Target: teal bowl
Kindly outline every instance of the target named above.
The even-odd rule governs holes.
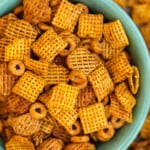
[[[135,108],[134,107],[133,116],[133,123],[131,124],[125,124],[125,126],[118,130],[115,136],[109,142],[99,143],[97,145],[97,150],[124,150],[128,148],[128,147],[135,138],[139,132],[143,124],[149,109],[150,103],[150,63],[149,54],[145,43],[138,29],[127,14],[118,6],[112,1],[110,0],[70,0],[75,3],[77,2],[81,2],[87,4],[92,12],[95,13],[102,13],[108,21],[114,20],[116,19],[120,19],[125,29],[128,36],[130,43],[130,47],[129,45],[128,50],[131,56],[132,63],[136,65],[139,69],[141,78],[140,79],[140,86],[137,96],[136,94],[137,104]],[[20,0],[0,0],[0,16],[1,16],[9,12],[16,6],[20,3]],[[0,142],[0,150],[4,150],[4,148],[2,140]]]

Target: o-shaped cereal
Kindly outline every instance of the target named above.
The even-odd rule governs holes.
[[[29,112],[32,118],[37,119],[42,119],[46,116],[47,112],[47,111],[44,105],[38,102],[35,103],[30,106]]]
[[[25,71],[25,66],[22,61],[18,60],[11,60],[8,64],[8,70],[14,75],[19,76],[23,75],[23,74]]]
[[[92,50],[97,54],[101,54],[102,52],[101,46],[98,39],[94,39],[91,43]]]
[[[114,116],[112,116],[110,121],[111,121],[112,124],[115,129],[119,129],[120,128],[125,124],[125,121],[121,119]]]
[[[71,142],[79,143],[88,142],[89,142],[90,139],[88,135],[84,135],[82,136],[72,136],[71,138]]]
[[[97,138],[101,141],[109,141],[113,136],[115,134],[115,130],[112,124],[110,123],[112,122],[107,123],[109,124],[108,128],[99,130],[98,132],[97,130]]]
[[[86,87],[88,82],[87,80],[87,76],[81,71],[77,70],[72,70],[74,71],[71,71],[69,75],[69,79],[72,81],[72,85],[73,85],[79,88],[80,89],[82,89]]]
[[[75,123],[71,125],[71,127],[66,128],[66,129],[69,134],[74,136],[79,134],[81,131],[81,126],[79,122],[80,121],[76,121]]]

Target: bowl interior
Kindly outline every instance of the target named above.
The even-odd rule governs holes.
[[[133,123],[131,124],[126,124],[123,128],[119,129],[114,137],[108,142],[102,143],[98,143],[97,146],[97,150],[125,150],[134,139],[140,130],[141,127],[144,122],[145,119],[149,109],[150,103],[149,99],[150,95],[149,88],[150,90],[150,61],[148,51],[145,43],[138,29],[127,14],[119,7],[113,2],[110,0],[70,0],[75,3],[77,2],[81,2],[87,4],[94,14],[95,13],[102,13],[105,17],[107,20],[111,21],[116,19],[120,19],[125,29],[128,36],[130,43],[130,47],[129,45],[128,50],[131,56],[132,62],[134,64],[139,68],[140,74],[140,86],[137,96],[136,94],[137,103],[136,107],[134,109],[133,119]],[[11,1],[7,0],[1,0],[0,5],[0,15],[4,15],[5,13],[10,12],[13,7],[20,3],[20,0],[15,0]],[[1,145],[0,150],[4,150],[3,149]]]

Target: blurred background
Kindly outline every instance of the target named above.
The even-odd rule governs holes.
[[[135,23],[139,28],[140,32],[141,32],[149,50],[150,53],[150,0],[114,0],[118,5],[123,8],[133,20]],[[150,110],[149,113],[145,122],[140,132],[137,137],[133,142],[128,149],[129,150],[150,150]]]

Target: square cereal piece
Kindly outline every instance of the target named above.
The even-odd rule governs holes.
[[[78,20],[78,18],[82,11],[82,9],[71,3],[67,0],[62,0],[54,17],[52,21],[52,23],[53,25],[62,29],[67,30],[71,32],[73,32]]]
[[[85,107],[79,109],[79,118],[80,116],[81,123],[83,127],[84,134],[88,134],[94,132],[95,132],[101,129],[107,128],[108,126],[107,117],[106,119],[104,107],[102,103],[98,103]]]
[[[49,65],[49,66],[47,75],[44,75],[42,76],[46,82],[46,84],[52,85],[55,84],[64,83],[68,82],[69,78],[68,79],[69,72],[70,71],[66,68],[60,65],[52,64]]]
[[[116,94],[115,96],[114,94],[110,96],[110,100],[111,102],[109,110],[110,114],[111,114],[116,117],[121,119],[129,123],[132,123],[132,112],[129,112],[125,111],[123,107],[118,100],[116,96]]]
[[[99,102],[101,102],[102,98],[103,99],[114,90],[114,85],[112,80],[107,70],[104,65],[101,65],[99,68],[94,71],[88,76],[90,83],[91,83],[94,90],[96,96]]]
[[[87,75],[89,74],[100,65],[104,63],[103,62],[96,54],[90,52],[87,48],[83,47],[80,47],[78,48],[73,51],[72,52],[69,56],[68,54],[67,61],[67,63],[69,68],[75,70],[80,70],[86,74]]]
[[[134,96],[133,96],[125,82],[123,82],[119,84],[115,87],[115,94],[118,100],[123,107],[125,111],[126,110],[127,112],[131,112],[136,103],[136,100]]]
[[[10,13],[0,18],[0,37],[4,37],[5,35],[4,36],[5,30],[9,22],[17,20],[17,17],[12,13]]]
[[[53,118],[55,118],[63,127],[68,128],[69,127],[77,120],[78,116],[78,112],[74,109],[70,110],[71,111],[62,110],[54,108],[51,108],[49,111],[49,112]]]
[[[75,108],[76,101],[78,94],[79,90],[78,88],[64,83],[61,83],[57,85],[50,91],[51,93],[45,100],[45,104],[49,110],[52,108],[58,108],[64,110],[71,110]]]
[[[81,14],[79,18],[78,31],[77,33],[79,37],[84,38],[100,38],[101,40],[103,29],[103,17],[104,19],[103,15],[99,14]]]
[[[129,45],[128,37],[127,36],[123,26],[120,21],[121,20],[117,20],[107,23],[105,23],[104,26],[103,33],[106,40],[111,46],[113,48],[123,48]]]
[[[18,18],[18,20],[11,22],[9,22],[7,26],[5,32],[5,36],[9,39],[13,39],[11,40],[18,38],[25,38],[29,40],[30,40],[31,44],[34,40],[35,41],[36,38],[38,34],[38,31],[28,22],[24,20],[19,20]]]
[[[27,100],[33,103],[34,102],[35,102],[39,95],[42,91],[44,87],[45,83],[44,79],[37,75],[29,71],[26,71],[23,75],[18,81],[13,88],[12,91],[14,93],[21,96]]]
[[[24,56],[24,64],[27,69],[32,71],[39,75],[47,75],[48,74],[49,64],[48,62],[37,60],[31,59],[31,58],[26,56],[25,58]]]
[[[51,62],[55,57],[55,56],[59,54],[59,52],[63,50],[67,45],[67,43],[58,35],[57,34],[53,29],[54,28],[50,28],[50,29],[41,35],[38,40],[35,40],[37,41],[33,43],[32,48],[35,54],[37,54],[40,58],[44,59],[49,62]]]
[[[33,0],[31,1],[27,0],[23,0],[24,12],[24,18],[23,16],[24,20],[25,20],[31,23],[32,24],[37,24],[41,22],[50,22],[51,16],[51,8],[49,6],[49,0]]]
[[[25,39],[21,38],[23,39],[17,39],[13,41],[13,42],[9,44],[5,47],[4,60],[4,61],[8,62],[8,61],[16,59],[17,60],[23,60],[25,56],[28,56],[29,58],[30,54],[30,45],[31,45],[29,40]]]
[[[100,44],[102,50],[102,54],[100,54],[104,57],[103,58],[107,60],[110,59],[121,52],[121,50],[122,52],[124,48],[112,48],[110,44],[105,40],[103,40]]]
[[[108,61],[107,61],[105,65],[106,65],[106,69],[107,67],[109,74],[110,72],[111,77],[114,82],[114,83],[118,83],[123,81],[129,77],[132,73],[132,68],[130,64],[126,54],[125,52],[122,52],[118,55],[117,55]]]

